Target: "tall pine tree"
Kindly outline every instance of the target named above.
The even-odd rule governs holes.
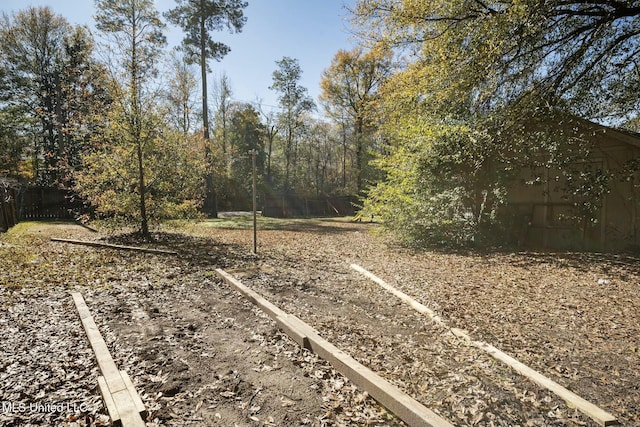
[[[202,88],[203,133],[205,141],[205,157],[208,165],[212,164],[209,142],[210,138],[207,93],[207,76],[209,59],[221,60],[230,50],[229,46],[213,40],[211,32],[227,29],[233,32],[240,32],[246,21],[243,10],[249,4],[241,0],[176,0],[177,6],[169,11],[166,16],[169,21],[183,29],[185,36],[182,42],[182,48],[187,55],[188,60],[200,65]],[[217,213],[213,183],[212,167],[207,177],[206,195],[204,208],[211,216],[216,217]]]

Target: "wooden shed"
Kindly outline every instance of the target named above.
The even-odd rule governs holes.
[[[570,148],[578,153],[582,150],[583,155],[572,155],[571,161],[560,166],[548,166],[554,162],[545,162],[543,158],[537,164],[522,169],[519,176],[508,190],[507,202],[511,210],[516,213],[515,233],[520,244],[531,247],[611,252],[636,251],[640,249],[640,139],[640,134],[603,126],[574,117],[560,122],[562,139],[573,141]],[[575,195],[576,191],[599,193],[597,189],[602,189],[601,196],[589,199]],[[587,209],[591,214],[585,215]]]

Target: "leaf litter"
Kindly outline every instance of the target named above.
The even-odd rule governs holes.
[[[3,337],[0,401],[24,406],[34,402],[69,403],[62,411],[4,411],[0,415],[0,425],[109,425],[97,388],[97,368],[68,292],[81,290],[120,369],[128,370],[149,412],[147,425],[312,425],[316,426],[405,425],[314,354],[301,350],[275,327],[271,320],[217,279],[212,269],[222,266],[277,305],[307,321],[331,342],[456,425],[489,426],[595,425],[592,421],[547,392],[417,314],[373,284],[349,270],[349,263],[358,263],[437,311],[448,323],[498,347],[617,416],[624,425],[640,424],[638,377],[639,273],[636,264],[617,257],[595,259],[589,254],[411,252],[380,241],[368,233],[369,225],[327,222],[323,226],[261,232],[258,256],[249,253],[251,235],[245,231],[193,227],[189,235],[172,232],[155,233],[154,247],[177,250],[180,256],[128,253],[52,243],[48,237],[95,239],[127,245],[144,244],[135,234],[109,236],[92,234],[74,225],[38,225],[36,231],[25,228],[0,236],[2,310],[0,324]]]

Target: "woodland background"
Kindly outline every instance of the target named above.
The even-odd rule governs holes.
[[[251,151],[255,150],[260,195],[359,196],[362,215],[375,217],[408,243],[443,242],[462,244],[504,240],[502,208],[507,203],[506,190],[522,166],[564,170],[567,199],[582,222],[592,221],[611,180],[625,178],[565,169],[592,151],[587,136],[539,126],[562,113],[629,131],[638,131],[640,75],[640,2],[503,0],[486,2],[463,0],[433,1],[359,0],[348,13],[359,46],[337,52],[323,74],[320,102],[309,98],[307,88],[300,85],[301,68],[296,58],[284,57],[275,61],[271,90],[278,94],[279,111],[263,112],[259,103],[233,102],[232,76],[222,75],[208,86],[206,77],[213,60],[222,60],[230,47],[215,41],[216,31],[240,32],[247,21],[245,1],[176,1],[176,7],[160,16],[151,0],[96,0],[97,35],[85,27],[72,25],[48,8],[30,8],[3,15],[0,26],[0,173],[14,182],[70,189],[85,202],[91,215],[136,222],[147,236],[150,220],[217,214],[217,210],[250,208]],[[163,33],[169,23],[181,27],[186,35],[180,49],[167,51]],[[628,180],[637,172],[639,161],[624,167]]]

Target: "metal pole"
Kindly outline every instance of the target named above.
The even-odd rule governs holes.
[[[252,185],[253,193],[253,253],[256,254],[257,252],[257,218],[256,214],[257,210],[256,193],[256,151],[255,149],[251,151],[252,155],[252,175],[253,181]]]

